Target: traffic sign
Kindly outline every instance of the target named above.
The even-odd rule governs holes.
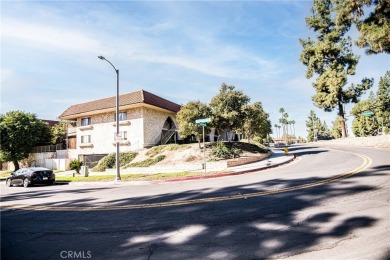
[[[365,116],[369,116],[374,115],[374,112],[370,111],[369,111],[362,112],[362,115]]]
[[[198,119],[194,122],[200,124],[204,123],[205,124],[211,122],[211,118],[207,118],[203,119]]]

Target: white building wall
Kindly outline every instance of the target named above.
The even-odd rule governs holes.
[[[171,117],[178,129],[178,123],[176,120],[176,113],[145,107],[139,107],[127,110],[127,120],[123,121],[120,121],[120,132],[127,131],[127,140],[120,141],[120,150],[121,152],[138,150],[158,144],[160,140],[162,129],[166,120]],[[69,153],[68,158],[78,158],[79,155],[106,154],[116,152],[115,139],[116,125],[114,112],[96,115],[89,116],[91,117],[91,125],[85,126],[81,126],[81,118],[78,118],[76,124],[77,148],[73,150]],[[81,143],[82,136],[91,136],[90,143]],[[121,112],[126,112],[122,110]]]
[[[108,113],[106,114],[97,115],[91,117],[91,125],[87,126],[80,126],[81,117],[79,120],[78,118],[77,137],[77,153],[81,155],[94,154],[106,154],[116,152],[115,134],[116,130],[115,113]],[[143,113],[142,108],[138,108],[127,111],[127,120],[119,122],[119,132],[127,132],[127,140],[120,141],[120,150],[121,152],[138,150],[143,148],[144,143],[143,138]],[[91,136],[90,143],[81,143],[82,136]]]
[[[69,149],[67,150],[68,154],[68,159],[75,160],[73,159],[78,159],[78,150],[76,149]]]
[[[53,152],[49,152],[51,153],[32,153],[29,158],[30,162],[28,166],[27,164],[26,166],[39,167],[43,167],[54,170],[64,170],[64,171],[69,169],[69,165],[70,159],[66,158],[57,158],[58,153]],[[68,150],[63,150],[61,151],[65,152]]]

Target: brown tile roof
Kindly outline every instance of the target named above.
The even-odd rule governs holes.
[[[140,90],[133,92],[124,94],[119,96],[119,107],[123,106],[143,103],[169,110],[170,111],[177,112],[180,110],[181,106],[151,93],[144,90]],[[63,118],[71,116],[75,116],[83,113],[112,108],[115,108],[116,104],[116,97],[115,96],[92,101],[71,106],[60,115],[59,118]]]

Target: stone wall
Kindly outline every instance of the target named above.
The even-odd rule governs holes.
[[[257,162],[265,159],[269,157],[271,153],[269,151],[268,153],[257,156],[249,157],[245,157],[234,159],[228,160],[227,165],[227,167],[231,167],[243,165],[245,164]]]
[[[170,116],[176,126],[176,128],[178,128],[178,124],[176,120],[175,113],[164,112],[160,110],[156,110],[148,108],[144,108],[143,112],[144,118],[144,146],[147,147],[156,145],[160,140],[159,138],[161,135],[162,130],[165,122]]]
[[[81,127],[81,119],[84,118],[91,117],[91,124],[93,125],[98,124],[111,122],[115,122],[115,114],[113,113],[103,113],[103,114],[87,116],[79,118],[77,118],[77,122],[76,125],[77,127]]]
[[[121,169],[121,174],[128,174],[143,173],[147,174],[158,173],[168,173],[188,171],[201,171],[204,169],[202,163],[178,163],[180,164],[164,165],[155,165],[148,167],[132,167]],[[226,170],[227,166],[226,161],[220,161],[216,162],[206,162],[206,172],[213,171],[221,171]],[[116,170],[114,169],[107,169],[103,174],[114,174]]]
[[[366,147],[385,148],[389,148],[390,150],[390,135],[380,135],[382,136],[362,137],[352,137],[336,139],[327,141],[321,141],[312,143],[318,145],[324,144],[327,145],[342,145],[355,146]]]

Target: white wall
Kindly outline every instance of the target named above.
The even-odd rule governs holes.
[[[113,114],[103,114],[92,117],[92,125],[85,127],[77,127],[77,154],[106,154],[116,152],[116,147],[115,138],[116,126]],[[143,112],[141,107],[128,111],[128,120],[120,122],[119,129],[120,132],[127,131],[127,140],[120,141],[120,151],[130,151],[142,149],[144,145],[143,137]],[[81,141],[82,136],[87,136],[91,135],[91,142],[82,144]]]

